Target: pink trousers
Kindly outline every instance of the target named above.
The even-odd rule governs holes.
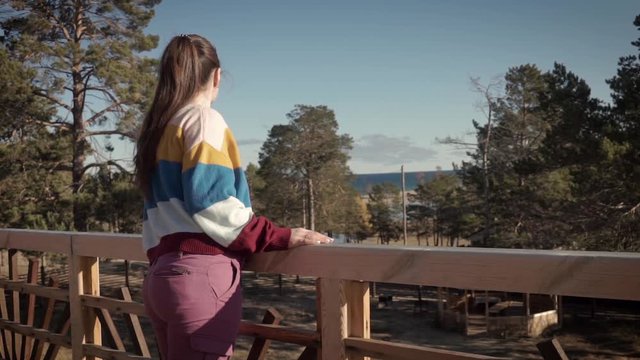
[[[163,360],[208,360],[229,359],[232,354],[240,323],[242,308],[242,293],[240,285],[240,265],[237,260],[223,255],[200,255],[175,252],[163,255],[151,266],[143,284],[144,304],[155,332],[159,349]]]

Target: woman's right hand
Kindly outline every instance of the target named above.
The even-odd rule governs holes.
[[[305,245],[313,245],[333,243],[333,239],[320,233],[310,230],[302,228],[292,228],[291,231],[291,236],[289,242],[289,248],[292,248]]]

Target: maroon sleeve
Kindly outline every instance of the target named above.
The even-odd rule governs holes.
[[[259,252],[278,250],[284,250],[288,248],[291,232],[291,228],[279,227],[265,217],[259,216],[253,216],[249,222],[244,227],[238,236],[226,249],[246,255]]]

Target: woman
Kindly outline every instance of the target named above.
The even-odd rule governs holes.
[[[144,302],[156,335],[162,358],[170,360],[207,359],[227,359],[231,356],[241,317],[240,265],[244,257],[255,252],[286,249],[301,245],[331,243],[331,239],[319,233],[300,228],[290,229],[276,226],[266,218],[255,216],[251,209],[248,185],[241,167],[236,141],[221,115],[211,108],[220,88],[220,64],[215,48],[203,37],[196,35],[180,35],[171,40],[162,55],[158,83],[152,105],[144,120],[138,142],[135,162],[138,185],[145,195],[143,243],[151,264],[143,288]]]

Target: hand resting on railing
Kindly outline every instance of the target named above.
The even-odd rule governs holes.
[[[304,245],[309,245],[328,244],[333,242],[333,239],[320,233],[310,230],[302,228],[293,228],[291,231],[291,235],[289,243],[289,248],[292,248]]]

